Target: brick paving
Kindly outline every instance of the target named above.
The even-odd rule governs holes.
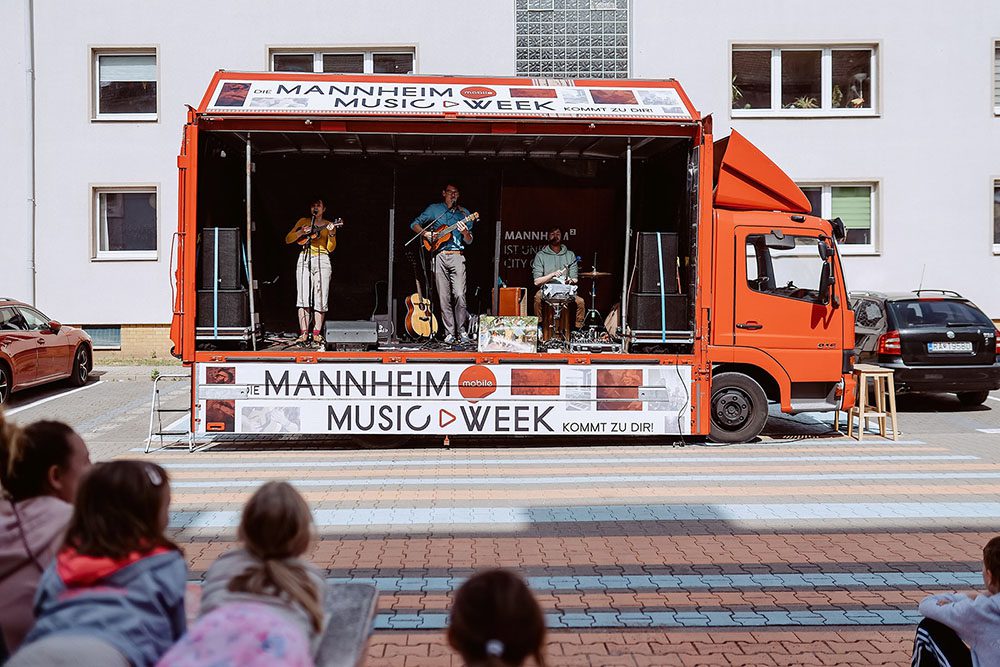
[[[904,440],[896,445],[873,438],[860,444],[829,437],[829,428],[806,418],[771,420],[765,440],[757,445],[709,448],[700,446],[476,447],[357,450],[290,438],[266,444],[236,439],[191,455],[174,449],[156,452],[148,458],[166,464],[174,481],[172,534],[185,550],[195,583],[214,559],[233,547],[239,508],[261,479],[282,478],[296,482],[317,511],[319,540],[308,556],[335,581],[371,581],[379,587],[376,629],[369,646],[369,665],[458,665],[442,633],[455,587],[479,568],[509,566],[527,577],[545,611],[550,630],[547,652],[551,665],[908,665],[916,604],[927,592],[975,590],[982,544],[999,531],[1000,454],[995,437],[977,430],[1000,427],[994,409],[960,410],[953,399],[902,398]],[[64,418],[81,430],[96,459],[137,455],[148,414],[148,370],[109,372],[102,384],[72,397],[25,409],[16,419]]]

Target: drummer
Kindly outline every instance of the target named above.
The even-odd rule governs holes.
[[[576,284],[578,277],[577,256],[562,243],[563,231],[559,226],[554,226],[548,230],[548,244],[544,246],[536,253],[532,262],[532,272],[535,285],[538,289],[534,296],[533,314],[537,317],[541,317],[543,291],[542,286],[549,283]],[[586,311],[584,300],[578,295],[574,295],[575,301],[575,328],[579,329],[583,327]]]

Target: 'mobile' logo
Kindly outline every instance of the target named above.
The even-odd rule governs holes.
[[[470,366],[461,373],[458,380],[458,389],[462,397],[472,402],[487,397],[496,391],[497,383],[495,375],[489,368],[482,366]]]
[[[480,99],[496,96],[496,91],[491,88],[483,86],[469,86],[460,90],[460,93],[463,97],[471,99]]]

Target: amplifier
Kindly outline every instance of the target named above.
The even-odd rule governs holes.
[[[378,343],[378,327],[376,322],[364,320],[358,321],[335,321],[329,320],[325,322],[324,337],[327,347],[342,351],[347,350],[358,351],[376,348]]]
[[[627,322],[632,331],[654,331],[658,332],[662,329],[669,331],[689,331],[691,327],[688,309],[688,299],[686,295],[668,294],[662,296],[658,293],[630,293],[628,297],[628,315]]]
[[[228,328],[235,327],[244,328],[250,326],[249,313],[249,298],[248,292],[245,288],[234,290],[217,290],[218,301],[216,305],[216,292],[212,290],[197,290],[197,311],[196,322],[198,327],[211,327]]]

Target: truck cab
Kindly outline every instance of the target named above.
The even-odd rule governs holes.
[[[713,235],[715,261],[713,265],[714,302],[709,335],[713,374],[711,395],[712,439],[723,442],[742,442],[757,435],[766,423],[768,403],[778,403],[783,413],[828,412],[853,405],[854,319],[847,293],[837,243],[845,237],[843,223],[812,216],[810,202],[790,178],[737,131],[715,144]]]

